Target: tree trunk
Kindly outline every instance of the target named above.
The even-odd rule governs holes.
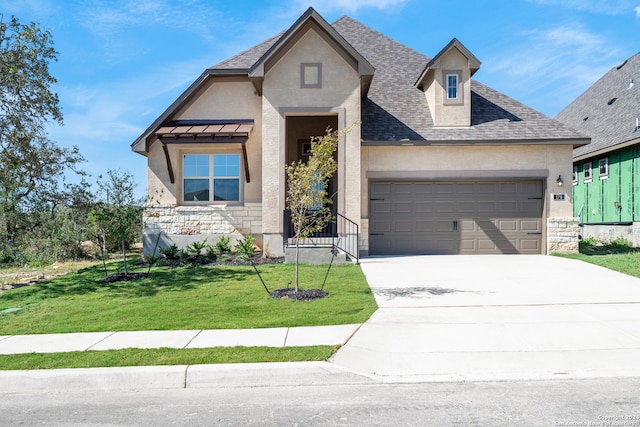
[[[299,292],[299,238],[296,234],[296,247],[295,268],[295,292]]]
[[[125,242],[123,239],[121,242],[122,248],[123,258],[124,272],[126,276],[128,274],[127,269],[126,253],[125,246]]]

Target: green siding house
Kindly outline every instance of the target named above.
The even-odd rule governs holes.
[[[633,242],[635,246],[640,246],[640,52],[612,69],[555,117],[580,133],[591,137],[591,144],[576,148],[573,153],[573,198],[574,216],[579,218],[582,236],[596,238],[602,241],[610,241],[620,236]]]

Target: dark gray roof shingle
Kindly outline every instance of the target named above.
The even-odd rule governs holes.
[[[617,145],[640,138],[640,129],[636,129],[636,120],[640,115],[640,52],[618,66],[614,67],[557,115],[556,119],[578,131],[591,137],[592,141],[590,145],[574,149],[574,157],[584,156],[601,150],[615,149]],[[630,87],[631,79],[635,83]]]
[[[580,139],[585,137],[562,124],[476,81],[472,81],[472,126],[467,128],[435,128],[424,93],[413,85],[419,77],[430,58],[346,16],[331,24],[344,39],[375,67],[375,74],[367,96],[362,105],[362,138],[366,141],[398,141],[405,139],[416,141],[488,141]],[[211,69],[249,69],[278,39],[283,33],[272,38],[216,65]]]
[[[261,43],[246,50],[209,68],[211,69],[248,69],[257,62],[278,39],[284,34],[284,30],[278,34]]]

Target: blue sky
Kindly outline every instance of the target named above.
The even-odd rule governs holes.
[[[34,21],[52,32],[59,59],[50,69],[58,82],[54,89],[59,94],[65,126],[50,126],[49,137],[62,145],[77,145],[88,161],[83,166],[93,179],[111,169],[120,168],[133,174],[138,184],[138,194],[143,195],[146,184],[146,159],[130,151],[130,145],[182,92],[204,69],[248,48],[289,27],[311,5],[330,23],[345,14],[428,56],[433,56],[455,36],[483,63],[475,79],[552,117],[612,67],[640,51],[640,0],[461,0],[453,3],[439,0],[321,0],[312,2],[300,0],[247,0],[243,1],[193,0],[0,0],[0,11],[6,18],[15,14],[23,23]]]

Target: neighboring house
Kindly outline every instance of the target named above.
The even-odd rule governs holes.
[[[144,215],[145,252],[151,251],[159,235],[161,245],[176,243],[179,247],[195,240],[214,242],[221,235],[253,234],[267,256],[282,256],[288,237],[285,231],[285,165],[307,155],[309,137],[324,134],[326,128],[341,129],[361,123],[340,141],[337,153],[338,171],[331,184],[335,210],[340,216],[336,232],[345,242],[357,240],[359,254],[436,254],[543,253],[577,250],[578,227],[572,212],[570,177],[572,148],[588,144],[589,138],[472,79],[481,62],[455,38],[431,59],[345,16],[330,25],[310,7],[288,30],[207,70],[132,144],[133,151],[148,157],[148,190],[152,201]],[[343,218],[353,221],[358,228],[347,228]]]
[[[574,216],[579,218],[583,236],[595,238],[607,242],[621,236],[640,247],[640,52],[609,71],[560,113],[555,118],[581,133],[591,137],[592,144],[574,149],[573,178]]]

